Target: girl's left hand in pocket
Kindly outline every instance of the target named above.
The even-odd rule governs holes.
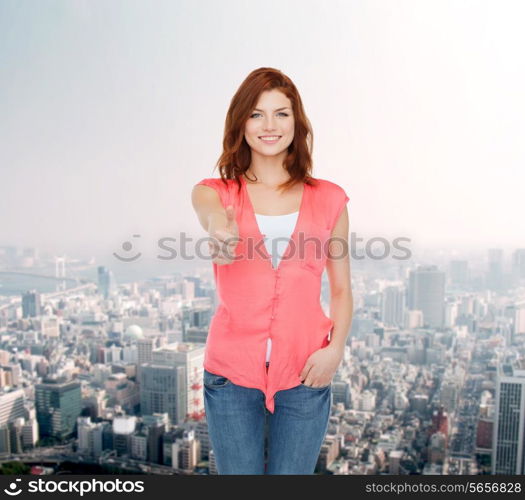
[[[319,349],[311,354],[307,360],[300,374],[300,378],[303,384],[313,387],[318,387],[327,386],[331,381],[343,357],[343,352],[329,345]]]

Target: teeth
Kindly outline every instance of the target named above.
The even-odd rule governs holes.
[[[261,139],[270,140],[278,139],[281,136],[265,136],[261,137]]]

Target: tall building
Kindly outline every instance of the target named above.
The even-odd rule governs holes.
[[[152,363],[180,365],[184,366],[186,375],[185,386],[187,406],[186,407],[186,413],[193,418],[198,419],[204,415],[204,405],[202,397],[202,385],[203,369],[205,346],[195,343],[177,342],[156,350],[152,352]]]
[[[208,332],[208,327],[204,328],[190,327],[185,329],[182,340],[185,342],[205,344],[207,340]]]
[[[503,249],[488,249],[488,263],[486,275],[486,287],[491,290],[496,291],[501,291],[503,287],[503,282],[504,278],[503,271]]]
[[[494,422],[492,418],[480,417],[477,424],[476,433],[476,447],[481,450],[487,450],[492,449],[492,439],[494,427]]]
[[[211,446],[209,434],[209,430],[208,425],[206,419],[202,419],[202,420],[198,422],[195,426],[195,433],[196,437],[201,444],[201,459],[208,458]]]
[[[141,338],[136,340],[138,361],[138,365],[140,366],[140,364],[150,362],[152,358],[153,345],[153,340],[150,336],[149,338]]]
[[[22,310],[23,318],[36,317],[41,315],[41,298],[40,294],[37,290],[33,289],[23,294],[22,299]]]
[[[131,455],[132,442],[132,438],[137,426],[137,417],[129,415],[119,415],[114,418],[113,423],[113,447],[119,457],[125,455]]]
[[[438,409],[433,409],[432,420],[432,424],[429,431],[429,436],[436,433],[440,433],[444,436],[445,447],[448,443],[449,428],[448,415],[446,410],[444,406],[440,405]]]
[[[104,266],[98,266],[98,287],[101,294],[103,295],[104,299],[108,299],[111,296],[116,293],[117,288],[115,279],[112,271]]]
[[[200,458],[200,443],[195,437],[195,430],[183,430],[183,438],[178,438],[172,446],[172,468],[177,469],[181,469],[190,472],[195,468]]]
[[[195,298],[195,284],[193,281],[184,279],[182,282],[182,296],[184,300],[191,300]]]
[[[515,250],[512,256],[512,275],[513,283],[517,284],[521,281],[525,281],[525,248]]]
[[[469,277],[469,273],[468,262],[465,260],[451,260],[449,266],[449,271],[450,285],[458,287],[465,287],[468,283]]]
[[[513,331],[514,335],[521,335],[525,334],[525,301],[522,301],[515,304],[513,308],[514,316],[512,319],[513,321]]]
[[[151,362],[142,364],[140,372],[140,382],[141,408],[142,414],[168,413],[173,424],[180,424],[189,417],[197,419],[202,417],[204,413],[204,405],[202,397],[202,386],[204,347],[199,344],[193,344],[178,342],[153,351],[151,355]]]
[[[20,417],[13,420],[8,424],[0,427],[0,449],[2,453],[18,454],[23,452],[23,428],[25,421],[24,417]]]
[[[186,415],[187,401],[186,378],[185,367],[182,365],[166,365],[154,363],[146,363],[141,366],[140,375],[140,397],[141,413],[144,415],[151,415],[154,413],[168,413],[170,420],[173,425],[179,425],[184,422]]]
[[[405,308],[405,291],[401,288],[397,286],[388,286],[382,291],[381,310],[381,318],[385,326],[403,327],[403,316]]]
[[[415,270],[410,271],[409,277],[408,296],[408,310],[422,310],[424,326],[432,328],[442,328],[444,325],[444,308],[445,286],[445,273],[439,270],[434,264],[430,266],[420,266]]]
[[[130,443],[131,447],[131,458],[136,459],[142,461],[147,461],[147,443],[148,439],[147,432],[143,429],[141,429],[131,435]]]
[[[35,389],[35,398],[37,414],[37,419],[41,432],[41,436],[49,436],[61,439],[68,437],[76,432],[76,419],[80,416],[82,408],[81,403],[81,387],[80,382],[45,379],[43,383],[36,384]]]
[[[184,279],[185,281],[192,282],[194,285],[194,296],[197,297],[204,297],[206,292],[202,289],[201,284],[201,279],[200,277],[192,276],[185,276]]]
[[[12,422],[17,418],[25,416],[24,403],[25,398],[23,389],[12,390],[12,391],[0,394],[0,426],[6,425]]]
[[[140,338],[136,339],[137,353],[137,380],[141,381],[140,380],[140,374],[143,364],[151,362],[154,345],[153,338],[149,337],[150,338]]]
[[[499,364],[496,382],[496,395],[495,400],[496,404],[493,440],[492,469],[492,474],[523,475],[525,470],[525,360],[519,360],[512,365],[505,363]]]
[[[95,457],[99,457],[103,451],[103,427],[109,423],[104,422],[93,423],[90,417],[78,417],[77,422],[78,448],[78,453],[89,455]]]
[[[153,414],[143,415],[143,422],[144,428],[147,432],[147,453],[148,461],[160,464],[164,463],[164,453],[163,440],[169,426],[169,417],[167,413],[161,414]]]
[[[212,316],[212,312],[209,304],[203,304],[197,306],[193,305],[189,306],[183,306],[181,310],[181,323],[183,338],[183,342],[193,342],[195,341],[205,343],[208,330]]]
[[[168,466],[172,466],[173,452],[173,447],[177,440],[178,436],[182,432],[182,428],[178,428],[176,429],[171,429],[167,431],[162,434],[162,464]]]

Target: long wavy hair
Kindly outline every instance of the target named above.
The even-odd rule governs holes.
[[[286,190],[301,181],[314,186],[317,181],[311,176],[312,166],[313,135],[311,125],[304,111],[302,101],[296,87],[290,78],[277,69],[262,67],[251,72],[242,83],[232,99],[226,116],[223,143],[223,152],[214,168],[218,167],[222,182],[227,183],[226,179],[236,179],[239,191],[241,187],[240,178],[249,168],[251,160],[251,149],[244,137],[245,125],[257,104],[260,94],[264,91],[276,89],[286,95],[291,101],[295,124],[293,141],[289,146],[284,165],[290,176],[289,180],[279,185],[278,189]]]

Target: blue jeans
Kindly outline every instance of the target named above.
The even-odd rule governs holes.
[[[204,370],[204,403],[211,447],[214,452],[218,474],[313,474],[328,425],[332,398],[332,385],[316,388],[302,384],[290,389],[278,391],[274,397],[275,406],[273,415],[265,406],[264,393],[258,389],[244,387],[233,383],[225,377]],[[268,460],[265,465],[265,454]],[[265,450],[265,440],[268,445]]]

